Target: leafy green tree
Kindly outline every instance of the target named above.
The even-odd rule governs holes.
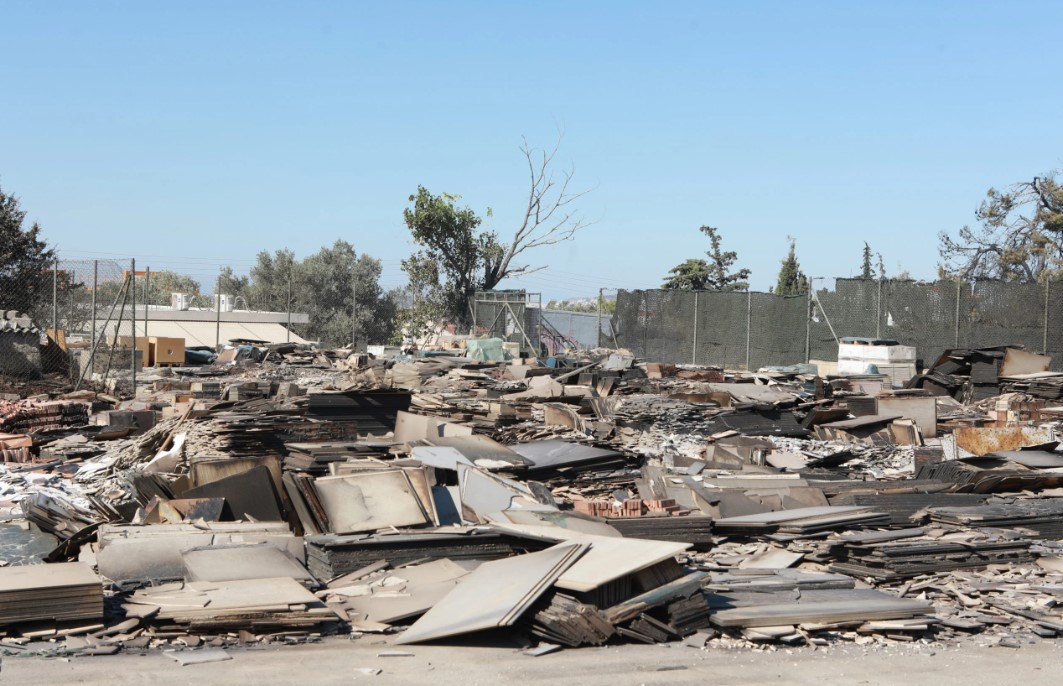
[[[1063,272],[1063,188],[1053,174],[1014,184],[1004,192],[991,188],[975,215],[980,224],[976,229],[966,225],[954,237],[943,231],[939,235],[940,272],[942,276],[967,279],[988,278],[1027,283],[1041,282]]]
[[[26,214],[21,208],[19,198],[6,193],[0,187],[0,310],[16,310],[31,316],[40,328],[50,327],[50,315],[52,279],[51,271],[54,267],[54,253],[41,238],[39,225],[35,222],[27,229],[23,226]]]
[[[407,273],[414,299],[414,309],[425,321],[448,320],[466,329],[472,322],[471,298],[476,291],[493,287],[496,283],[489,278],[492,264],[496,263],[504,251],[494,232],[479,230],[482,220],[468,207],[457,207],[458,196],[448,194],[434,195],[423,187],[418,187],[417,194],[409,197],[413,207],[404,210],[404,219],[418,249],[402,262],[402,268]]]
[[[496,232],[482,229],[480,217],[470,208],[457,206],[460,196],[449,194],[434,195],[421,185],[409,199],[410,205],[402,215],[417,248],[401,265],[407,274],[414,305],[406,314],[406,326],[417,331],[432,322],[448,321],[465,330],[473,324],[472,299],[476,291],[493,289],[504,279],[531,273],[540,269],[522,262],[528,251],[569,240],[587,224],[574,209],[574,202],[587,193],[571,191],[572,170],[555,176],[554,169],[560,138],[552,150],[535,150],[524,141],[521,151],[526,160],[529,174],[529,190],[522,218],[508,239],[501,238]]]
[[[171,306],[173,293],[184,293],[194,297],[200,294],[200,284],[194,278],[171,271],[165,270],[157,272],[153,271],[145,275],[135,277],[136,301],[138,306],[145,304],[145,298],[150,305],[161,306]],[[120,278],[99,282],[96,292],[98,303],[109,305],[119,296],[124,283]],[[128,304],[132,302],[131,296],[123,296]]]
[[[807,278],[801,270],[795,252],[795,240],[791,238],[787,257],[782,260],[776,286],[773,291],[776,294],[785,296],[807,294]]]
[[[148,277],[137,277],[137,304],[144,303],[145,281],[147,281],[148,301],[151,305],[170,306],[173,293],[184,293],[194,296],[200,294],[200,285],[198,281],[188,275],[182,275],[172,271],[162,271],[156,272],[152,271]]]
[[[662,284],[662,288],[673,290],[742,291],[748,289],[749,285],[747,280],[751,273],[749,269],[743,268],[733,272],[730,271],[737,259],[737,253],[733,251],[723,251],[721,239],[717,227],[703,226],[699,229],[709,238],[711,248],[706,254],[709,259],[689,259],[668,271],[670,275]]]
[[[248,292],[250,285],[250,277],[246,275],[237,275],[230,266],[226,266],[221,269],[214,286],[215,293],[230,294],[235,297],[242,298],[243,302],[238,306],[250,308],[251,310],[252,306],[248,299]]]
[[[256,263],[250,271],[249,282],[243,295],[253,309],[269,311],[287,311],[289,280],[292,280],[293,294],[295,287],[296,261],[294,252],[289,249],[280,249],[271,254],[267,251],[260,251],[256,258]]]
[[[261,251],[248,277],[239,277],[223,271],[220,280],[223,292],[242,296],[253,309],[284,312],[288,306],[290,279],[292,311],[309,314],[308,324],[293,324],[294,331],[305,338],[336,346],[349,344],[356,334],[360,343],[384,343],[393,336],[398,301],[393,294],[383,292],[379,284],[382,268],[380,261],[365,255],[358,255],[351,243],[338,239],[332,246],[325,247],[302,260],[296,260],[292,250]]]
[[[550,300],[543,309],[575,312],[582,313],[592,313],[597,314],[599,310],[599,299],[595,298],[593,302],[581,301],[559,300]],[[602,313],[611,315],[615,312],[616,306],[616,300],[609,298],[601,298],[601,309]]]

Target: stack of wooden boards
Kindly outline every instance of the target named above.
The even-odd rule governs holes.
[[[923,575],[968,568],[982,568],[988,565],[1029,562],[1033,559],[1030,551],[1031,541],[1014,532],[1000,531],[995,533],[963,532],[934,538],[924,535],[903,539],[903,532],[893,532],[893,537],[901,540],[874,541],[871,534],[854,534],[847,542],[833,550],[835,562],[829,566],[832,570],[860,577],[872,577],[886,582]],[[884,532],[880,535],[886,537],[890,532]]]
[[[91,620],[98,621],[103,617],[103,588],[99,578],[88,565],[81,563],[59,563],[61,564],[17,566],[0,568],[0,626],[39,621],[72,622]]]

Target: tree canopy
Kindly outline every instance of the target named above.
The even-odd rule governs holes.
[[[145,297],[149,305],[164,306],[170,306],[173,293],[184,293],[193,296],[200,294],[200,283],[192,277],[167,270],[160,271],[151,271],[149,276],[136,276],[136,301],[139,306],[145,304]],[[112,303],[121,290],[123,285],[122,280],[115,279],[99,282],[96,291],[99,303]],[[92,284],[78,284],[82,287]]]
[[[705,253],[709,259],[689,259],[671,269],[668,276],[662,285],[663,289],[680,290],[738,291],[748,290],[749,285],[747,280],[751,272],[746,268],[730,271],[737,259],[737,253],[733,251],[722,251],[721,238],[717,228],[709,226],[701,226],[699,230],[709,238],[711,249]]]
[[[22,210],[19,199],[0,188],[0,310],[16,310],[30,315],[38,326],[44,327],[50,320],[46,315],[51,304],[52,270],[54,266],[55,254],[40,236],[41,229],[35,221],[28,229],[24,227],[26,212]]]
[[[476,291],[493,289],[504,279],[531,273],[540,270],[523,261],[529,251],[568,240],[588,224],[574,208],[574,203],[587,192],[571,190],[572,170],[555,174],[555,161],[561,139],[552,150],[535,150],[525,142],[520,148],[528,169],[528,193],[519,222],[508,238],[481,228],[482,219],[469,207],[459,207],[460,196],[445,193],[436,195],[421,185],[409,199],[410,205],[402,214],[417,248],[401,265],[409,279],[409,289],[414,303],[407,324],[417,328],[431,322],[445,320],[465,329],[472,325],[472,298]]]
[[[778,295],[799,295],[807,293],[808,279],[801,270],[795,252],[795,242],[791,237],[788,255],[782,261],[776,285],[773,292]]]
[[[942,275],[966,279],[988,278],[1027,283],[1039,282],[1063,272],[1063,188],[1053,174],[1014,184],[1004,191],[990,188],[975,214],[979,223],[978,227],[963,226],[955,237],[944,231],[939,234],[940,271]]]
[[[272,311],[287,311],[290,280],[291,286],[291,309],[310,315],[308,324],[292,324],[296,333],[308,339],[321,341],[328,345],[347,345],[357,332],[358,342],[383,343],[391,339],[396,311],[396,302],[392,294],[385,293],[379,284],[382,268],[380,261],[366,255],[358,255],[351,243],[338,239],[332,246],[327,246],[302,260],[297,260],[292,250],[260,251],[248,277],[234,275],[231,270],[223,270],[218,282],[221,292],[243,297],[251,308]],[[357,315],[352,304],[356,297]]]
[[[861,279],[866,280],[871,280],[875,277],[872,262],[872,251],[868,243],[865,242],[862,254]]]

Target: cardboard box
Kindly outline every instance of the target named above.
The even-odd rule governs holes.
[[[185,338],[149,337],[150,355],[151,364],[156,365],[180,365],[185,363]]]
[[[150,344],[148,339],[144,337],[136,337],[135,346],[133,344],[133,337],[121,335],[114,339],[113,344],[116,348],[125,349],[135,348],[141,357],[141,362],[142,366],[150,366]]]

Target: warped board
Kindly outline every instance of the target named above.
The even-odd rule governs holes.
[[[469,575],[394,641],[399,644],[418,643],[493,628],[510,626],[587,550],[587,544],[570,543],[558,545],[542,551],[484,563]]]

